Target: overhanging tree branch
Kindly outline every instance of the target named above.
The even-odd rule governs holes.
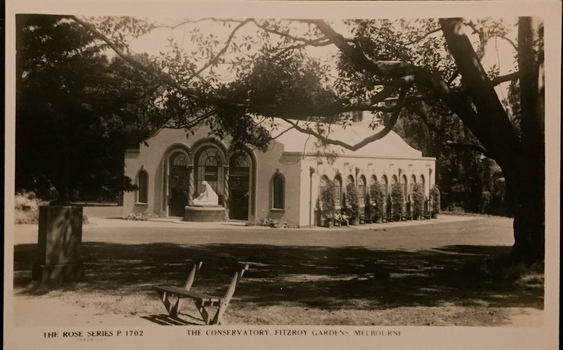
[[[382,108],[376,105],[393,95],[398,88],[404,84],[417,83],[430,89],[436,97],[440,98],[471,127],[476,125],[478,118],[467,97],[452,92],[442,79],[420,68],[401,61],[376,61],[369,58],[362,52],[361,48],[352,46],[349,41],[340,34],[335,32],[325,21],[308,21],[317,26],[320,32],[342,52],[349,56],[361,67],[378,75],[397,78],[389,83],[379,92],[363,103],[352,103],[348,100],[342,100],[327,106],[317,106],[310,108],[302,107],[298,110],[280,110],[274,106],[253,106],[249,113],[262,113],[274,117],[279,115],[287,119],[293,117],[320,116],[335,115],[339,113],[354,111],[378,111]],[[103,41],[122,58],[137,68],[154,76],[164,83],[176,89],[188,98],[209,105],[218,104],[229,105],[248,109],[247,101],[241,102],[222,97],[217,94],[209,94],[201,95],[188,87],[181,85],[172,77],[145,64],[126,54],[108,38],[98,31],[95,27],[72,15],[71,18],[89,30],[97,37]],[[242,21],[238,21],[239,25],[231,32],[230,41],[234,37],[234,33],[245,24],[252,21],[260,26],[259,22],[249,19]],[[400,100],[393,115],[398,117],[401,108],[404,103],[404,94]],[[226,51],[228,47],[228,42],[219,53],[210,62],[217,59],[221,53]],[[383,136],[383,131],[370,138],[373,141]],[[300,38],[303,43],[307,43],[309,39]],[[204,69],[213,63],[208,63]]]
[[[404,86],[399,93],[399,100],[395,110],[387,124],[383,129],[353,145],[347,143],[340,140],[331,139],[313,130],[309,127],[305,128],[301,126],[296,122],[287,118],[280,118],[282,119],[291,125],[297,130],[301,132],[315,137],[325,144],[340,146],[351,151],[355,151],[370,143],[385,137],[394,127],[399,117],[408,87]]]
[[[187,82],[191,81],[195,77],[200,75],[204,71],[211,66],[218,63],[221,56],[224,55],[231,43],[235,36],[236,32],[248,23],[253,20],[248,19],[239,23],[231,32],[226,42],[221,50],[213,57],[201,68],[190,77],[187,80]]]
[[[441,31],[441,30],[438,26],[438,28],[429,31],[417,38],[411,41],[406,43],[406,45],[412,45],[432,35]]]
[[[505,82],[514,80],[518,78],[519,78],[519,71],[497,77],[492,80],[492,84],[495,86]]]
[[[376,103],[382,101],[387,97],[391,95],[398,89],[399,83],[408,82],[412,81],[412,76],[404,76],[387,86],[379,93],[374,96],[367,102],[354,104],[347,100],[343,100],[328,106],[320,106],[309,108],[304,107],[297,110],[280,110],[278,106],[274,107],[262,106],[256,106],[249,112],[256,113],[263,113],[269,116],[275,117],[279,113],[285,117],[291,117],[302,118],[308,116],[325,116],[336,115],[342,113],[356,111],[387,111],[389,108],[373,105]],[[197,93],[188,87],[180,84],[171,76],[144,63],[125,53],[110,39],[99,31],[94,26],[75,16],[69,16],[69,18],[75,21],[91,32],[95,36],[107,44],[116,54],[134,67],[155,77],[163,83],[181,92],[185,97],[208,105],[213,104],[218,104],[229,105],[241,108],[248,108],[247,101],[242,102],[224,98],[219,95],[208,94],[202,95]],[[244,21],[236,21],[240,23],[234,30],[251,21],[255,23],[254,19]],[[226,50],[227,44],[222,49]]]
[[[412,74],[414,73],[412,65],[399,61],[375,61],[367,57],[360,48],[351,46],[348,41],[325,22],[320,20],[312,21],[323,34],[325,34],[338,49],[350,57],[362,68],[370,70],[379,75],[391,77],[401,77]]]
[[[323,37],[314,39],[309,39],[295,36],[290,34],[286,32],[281,31],[260,23],[253,19],[251,21],[259,28],[269,33],[275,34],[279,36],[293,41],[300,42],[307,45],[314,46],[320,45],[324,46],[329,44],[325,44],[319,45],[322,43],[327,41],[327,37]],[[302,22],[307,23],[307,20]]]
[[[344,37],[333,30],[328,24],[323,21],[318,20],[312,21],[334,44],[339,50],[350,58],[361,68],[377,75],[388,77],[398,77],[413,76],[412,82],[431,91],[435,98],[440,99],[473,130],[478,129],[478,115],[471,102],[464,93],[453,91],[441,77],[431,73],[424,69],[399,61],[375,61],[367,57],[359,47],[352,47]],[[470,51],[474,52],[472,46]],[[442,25],[442,30],[444,33],[444,28]]]
[[[141,62],[138,60],[122,51],[113,41],[99,31],[92,25],[80,19],[76,16],[68,16],[68,18],[72,19],[91,32],[94,36],[103,41],[119,56],[134,67],[149,74],[150,75],[155,77],[167,85],[176,89],[181,92],[184,96],[197,101],[206,102],[229,104],[234,106],[243,107],[243,104],[238,103],[218,97],[208,96],[203,96],[196,93],[191,89],[178,83],[175,79],[161,71],[157,70],[150,66]]]

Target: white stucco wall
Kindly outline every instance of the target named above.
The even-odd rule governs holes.
[[[300,213],[299,225],[304,226],[309,226],[309,216],[311,221],[315,226],[315,218],[314,211],[317,199],[319,195],[320,179],[323,175],[327,176],[329,180],[333,180],[338,172],[343,180],[343,193],[345,190],[346,180],[351,174],[354,179],[355,184],[358,185],[358,180],[361,175],[365,176],[366,180],[366,191],[368,194],[371,176],[375,175],[379,183],[384,175],[387,175],[389,187],[394,174],[400,180],[400,173],[406,175],[407,179],[407,188],[410,188],[412,175],[415,175],[417,182],[421,183],[421,175],[424,175],[424,193],[428,197],[430,186],[434,184],[435,164],[435,158],[414,158],[410,159],[384,158],[374,159],[362,157],[347,157],[339,157],[333,163],[329,163],[326,159],[318,160],[312,157],[308,157],[302,160],[301,189],[301,197],[302,209]],[[309,184],[309,169],[314,168],[313,183],[313,187],[311,192]],[[312,203],[312,209],[310,214],[309,207],[311,201]],[[310,200],[310,192],[312,195],[312,200]],[[356,175],[356,168],[358,172]]]
[[[249,220],[260,219],[271,219],[289,222],[294,225],[298,225],[300,205],[300,170],[299,157],[293,156],[284,156],[284,145],[274,140],[266,153],[258,151],[253,152],[257,164],[254,178],[255,188],[252,194],[255,203],[249,214]],[[136,203],[136,192],[124,193],[123,214],[125,216],[132,212],[157,214],[161,217],[168,216],[166,203],[164,202],[167,190],[164,181],[166,174],[166,164],[165,160],[171,150],[179,146],[191,151],[196,142],[208,136],[207,130],[203,128],[186,138],[186,133],[182,130],[164,129],[153,138],[147,141],[148,146],[142,144],[138,150],[129,150],[125,156],[125,174],[135,181],[137,174],[142,168],[147,171],[149,176],[148,193],[148,204]],[[286,177],[285,210],[272,209],[272,177],[278,170]],[[230,145],[230,139],[225,139],[221,141],[227,149]]]
[[[422,157],[420,153],[406,145],[395,133],[386,143],[384,139],[369,145],[369,149],[362,149],[357,152],[345,151],[331,163],[327,158],[319,158],[314,155],[303,156],[296,138],[288,138],[286,133],[285,141],[277,140],[272,142],[267,152],[253,151],[256,169],[251,176],[256,176],[253,180],[255,187],[250,195],[255,199],[249,213],[249,220],[260,219],[270,219],[282,221],[301,227],[316,225],[315,210],[319,191],[320,179],[324,174],[332,181],[338,172],[342,178],[344,192],[347,176],[353,175],[356,185],[359,176],[364,175],[366,179],[366,192],[369,188],[371,176],[375,175],[379,182],[385,174],[390,185],[393,174],[400,180],[400,175],[407,175],[407,188],[410,188],[411,176],[415,175],[418,183],[424,175],[424,192],[428,197],[430,186],[434,184],[435,170],[435,159]],[[209,136],[206,128],[201,128],[187,138],[184,130],[164,129],[137,150],[131,150],[125,154],[125,174],[135,181],[138,172],[143,168],[148,174],[148,204],[136,203],[136,193],[131,192],[124,194],[123,215],[135,212],[155,213],[161,217],[168,216],[166,175],[167,171],[166,163],[171,150],[182,146],[192,158],[195,144]],[[277,170],[286,178],[285,197],[285,208],[281,210],[272,208],[272,179]],[[382,149],[387,149],[396,145],[402,152],[394,150],[393,157],[385,157],[380,154]],[[228,149],[230,142],[228,138],[220,141],[224,149]],[[372,157],[372,151],[378,155]]]
[[[260,152],[255,152],[257,160],[257,170],[256,199],[257,207],[256,218],[261,219],[271,219],[296,224],[296,220],[299,216],[299,172],[300,174],[299,164],[294,157],[288,157],[283,155],[284,147],[281,143],[274,141],[266,153]],[[272,179],[277,170],[284,175],[286,181],[285,192],[285,209],[281,210],[272,208],[273,201],[272,192]]]

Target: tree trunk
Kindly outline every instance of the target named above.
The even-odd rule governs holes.
[[[463,20],[455,18],[439,20],[450,51],[455,60],[462,77],[464,86],[477,114],[449,102],[450,107],[455,111],[499,165],[505,177],[507,189],[514,203],[514,234],[515,242],[511,256],[514,261],[532,263],[544,258],[545,247],[544,198],[545,181],[544,130],[543,59],[542,22],[534,18],[521,18],[519,22],[519,46],[518,53],[520,77],[521,109],[521,138],[517,133],[501,103],[472,46],[464,31]]]
[[[516,261],[523,261],[529,264],[544,259],[545,253],[545,116],[543,70],[543,22],[537,18],[523,17],[519,19],[518,45],[519,49],[518,59],[520,78],[521,123],[522,135],[522,152],[520,166],[519,177],[515,191],[517,207],[515,209],[514,234],[515,242],[511,256]]]
[[[545,255],[545,235],[544,204],[543,199],[534,197],[520,201],[515,209],[513,226],[515,242],[512,249],[510,257],[513,262],[518,263],[523,262],[529,265],[544,259]],[[533,190],[541,191],[540,185],[529,184],[528,187]]]

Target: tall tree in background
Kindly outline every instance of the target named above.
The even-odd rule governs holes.
[[[535,18],[520,18],[518,22],[518,42],[513,42],[518,58],[518,71],[504,76],[485,71],[481,63],[482,53],[489,38],[494,36],[509,40],[507,30],[497,22],[487,20],[474,22],[456,18],[416,21],[347,21],[352,37],[321,20],[275,21],[250,19],[242,20],[205,19],[201,21],[218,23],[230,31],[222,41],[214,33],[203,33],[195,21],[185,20],[182,25],[196,25],[191,34],[191,48],[186,50],[181,45],[173,44],[171,50],[153,58],[150,64],[144,63],[127,54],[128,36],[153,29],[151,25],[142,27],[129,18],[106,18],[85,20],[73,16],[69,18],[79,23],[137,69],[156,78],[169,88],[163,105],[185,111],[178,123],[188,125],[197,122],[207,123],[219,136],[229,131],[238,141],[254,144],[268,142],[268,136],[252,117],[282,118],[297,130],[316,137],[321,143],[337,145],[355,150],[388,134],[404,111],[415,103],[422,104],[417,110],[424,119],[424,109],[435,110],[431,115],[442,120],[460,120],[473,136],[460,140],[446,140],[449,147],[476,150],[494,160],[502,170],[507,190],[513,202],[515,243],[512,252],[513,261],[533,262],[543,259],[545,250],[544,199],[545,183],[543,81],[543,23]],[[379,116],[373,122],[374,134],[352,145],[330,138],[330,127],[317,121],[349,124],[348,112],[369,111]],[[520,98],[520,120],[517,128],[494,89],[497,84],[519,78]],[[304,48],[334,46],[340,54],[337,80],[328,78],[332,70],[304,54]],[[227,65],[234,76],[229,82],[219,78],[218,69]],[[463,143],[473,137],[476,143]]]
[[[39,15],[17,15],[16,122],[16,189],[38,190],[40,195],[53,184],[59,192],[61,201],[67,201],[79,194],[80,199],[100,199],[113,200],[122,190],[130,188],[130,179],[123,178],[123,152],[131,144],[135,145],[151,136],[162,127],[161,123],[166,116],[154,113],[153,101],[161,83],[135,70],[129,65],[118,59],[108,60],[103,46],[96,42],[92,34],[76,23],[59,16]]]
[[[505,203],[493,202],[493,207],[490,202],[490,195],[486,192],[491,190],[484,173],[490,170],[485,168],[492,166],[478,149],[460,149],[454,146],[459,145],[478,144],[471,133],[459,119],[453,118],[441,118],[440,114],[428,115],[430,111],[419,104],[412,104],[398,121],[394,129],[410,146],[422,151],[423,155],[436,158],[436,182],[441,188],[441,204],[444,209],[454,210],[456,208],[461,208],[467,212],[475,212],[491,214],[501,212],[499,206]],[[421,119],[420,110],[427,110],[425,116]],[[452,140],[457,141],[454,145]],[[486,201],[488,205],[484,205]]]

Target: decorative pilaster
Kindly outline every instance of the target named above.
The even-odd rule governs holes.
[[[194,165],[188,165],[187,168],[189,180],[188,181],[188,204],[192,204],[193,202],[193,196],[195,192],[194,170]]]
[[[227,214],[227,218],[228,217],[229,203],[229,175],[230,177],[229,170],[229,166],[225,164],[224,169],[224,196],[223,194],[224,202],[224,206],[226,210]]]

